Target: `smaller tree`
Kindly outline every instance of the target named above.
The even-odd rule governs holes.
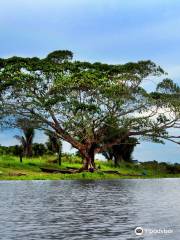
[[[33,155],[36,156],[44,156],[42,155],[46,154],[47,150],[44,144],[40,143],[34,143],[32,146]]]
[[[114,163],[115,167],[120,166],[120,164],[122,161],[126,161],[128,162],[132,161],[132,155],[134,148],[135,147],[137,143],[137,140],[138,139],[130,137],[132,138],[128,138],[122,143],[117,145],[113,145],[112,147],[107,149],[107,150],[102,153],[105,157],[108,160],[112,160]]]
[[[50,152],[58,154],[58,164],[61,165],[61,161],[62,149],[62,143],[61,141],[55,133],[51,131],[45,131],[45,133],[48,137],[48,142],[46,142],[46,145],[48,149]]]
[[[7,154],[11,154],[15,156],[20,156],[23,151],[22,146],[16,145],[15,146],[11,146],[7,147]]]
[[[35,131],[34,127],[33,127],[28,119],[18,119],[17,122],[17,126],[22,129],[23,133],[24,136],[20,136],[16,135],[15,137],[21,144],[23,148],[23,155],[27,157],[32,157],[32,148],[33,140],[35,135]]]
[[[136,138],[127,136],[127,132],[128,132],[126,128],[119,128],[118,125],[117,118],[110,116],[107,120],[106,118],[106,122],[103,128],[104,134],[104,141],[105,143],[110,142],[114,142],[118,139],[121,138],[121,140],[119,143],[112,145],[109,147],[104,151],[102,153],[105,157],[108,160],[112,160],[114,163],[115,167],[119,166],[122,161],[126,161],[130,162],[132,159],[132,155],[134,148],[138,142]],[[113,126],[115,127],[112,127],[112,123],[113,121]],[[121,137],[121,136],[125,136],[126,137]]]
[[[57,64],[63,63],[69,61],[71,61],[73,57],[73,53],[71,51],[67,50],[57,50],[55,51],[54,51],[49,54],[48,53],[47,59],[55,63],[59,63]]]

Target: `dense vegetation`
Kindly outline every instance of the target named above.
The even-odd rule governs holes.
[[[20,154],[23,150],[21,145],[15,145],[13,146],[0,146],[0,155],[19,156],[20,156]],[[31,156],[43,156],[45,154],[49,154],[49,155],[53,153],[54,152],[48,149],[46,145],[39,143],[33,143],[32,146],[32,152]]]

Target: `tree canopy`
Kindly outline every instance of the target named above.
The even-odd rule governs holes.
[[[85,159],[83,169],[87,169],[93,162],[93,154],[103,152],[111,146],[123,143],[124,139],[131,136],[146,138],[156,142],[161,142],[164,140],[169,140],[179,144],[179,136],[171,136],[168,130],[172,128],[180,128],[180,90],[179,86],[169,79],[165,79],[160,83],[157,82],[157,89],[153,92],[148,92],[142,87],[143,81],[153,77],[158,77],[165,74],[164,70],[149,60],[114,65],[110,64],[84,62],[72,60],[73,53],[67,51],[56,51],[50,54],[45,58],[41,59],[36,57],[32,58],[13,57],[6,59],[0,59],[0,93],[1,109],[13,117],[23,117],[34,119],[42,129],[54,131],[61,139],[68,142],[79,151]],[[107,141],[108,128],[115,129],[115,138]]]

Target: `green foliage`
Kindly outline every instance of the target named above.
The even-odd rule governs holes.
[[[44,144],[38,143],[34,143],[32,146],[33,156],[42,156],[46,154],[47,152],[47,150]]]
[[[135,147],[137,143],[137,139],[135,138],[126,138],[128,139],[124,139],[121,144],[115,145],[113,145],[113,146],[102,153],[108,161],[109,160],[113,160],[113,161],[116,167],[122,163],[122,161],[131,162],[132,160],[132,155],[134,148]]]
[[[53,52],[49,54],[48,53],[47,59],[52,61],[56,63],[62,63],[64,61],[68,61],[72,60],[73,56],[73,53],[71,51],[65,50],[58,50]]]
[[[163,93],[179,93],[180,95],[180,87],[170,79],[166,78],[168,79],[165,79],[160,83],[157,85],[157,90]]]
[[[46,131],[45,133],[48,137],[48,142],[46,142],[46,146],[49,151],[49,152],[54,153],[61,153],[62,151],[62,143],[58,136],[55,133],[55,132],[50,131]]]
[[[0,146],[0,155],[8,155],[19,156],[20,154],[23,150],[22,146],[14,145],[16,146],[10,146],[8,147],[4,146]]]
[[[17,127],[18,127],[23,131],[23,135],[25,136],[17,136],[16,134],[15,138],[20,142],[23,149],[23,155],[26,156],[31,157],[33,153],[32,152],[32,145],[35,133],[35,129],[31,126],[31,121],[28,119],[22,118],[24,119],[18,119],[17,122]]]
[[[10,146],[8,147],[4,146],[0,146],[0,155],[16,156],[20,156],[20,155],[23,151],[23,147],[18,145],[14,145],[16,146]],[[40,143],[33,143],[32,146],[32,155],[31,155],[32,157],[37,156],[35,157],[42,156],[49,153],[49,152],[45,145]]]
[[[132,137],[136,136],[156,142],[161,142],[168,139],[179,144],[168,132],[169,128],[177,127],[180,119],[179,90],[179,86],[173,83],[172,80],[166,79],[159,83],[155,92],[149,94],[143,87],[143,81],[151,77],[160,76],[165,73],[162,68],[150,61],[141,61],[134,63],[119,64],[113,65],[107,64],[72,61],[73,53],[67,50],[51,52],[45,59],[14,57],[0,60],[0,109],[6,109],[5,114],[13,119],[18,117],[31,119],[38,124],[40,128],[55,132],[58,137],[70,143],[74,148],[78,149],[87,162],[96,153],[105,151],[115,145],[121,144],[126,137]],[[113,136],[113,141],[107,139],[109,130],[115,129]]]

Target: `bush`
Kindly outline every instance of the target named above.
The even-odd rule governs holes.
[[[47,152],[47,150],[44,144],[36,143],[34,143],[32,148],[33,150],[33,156],[42,156],[46,154]]]

